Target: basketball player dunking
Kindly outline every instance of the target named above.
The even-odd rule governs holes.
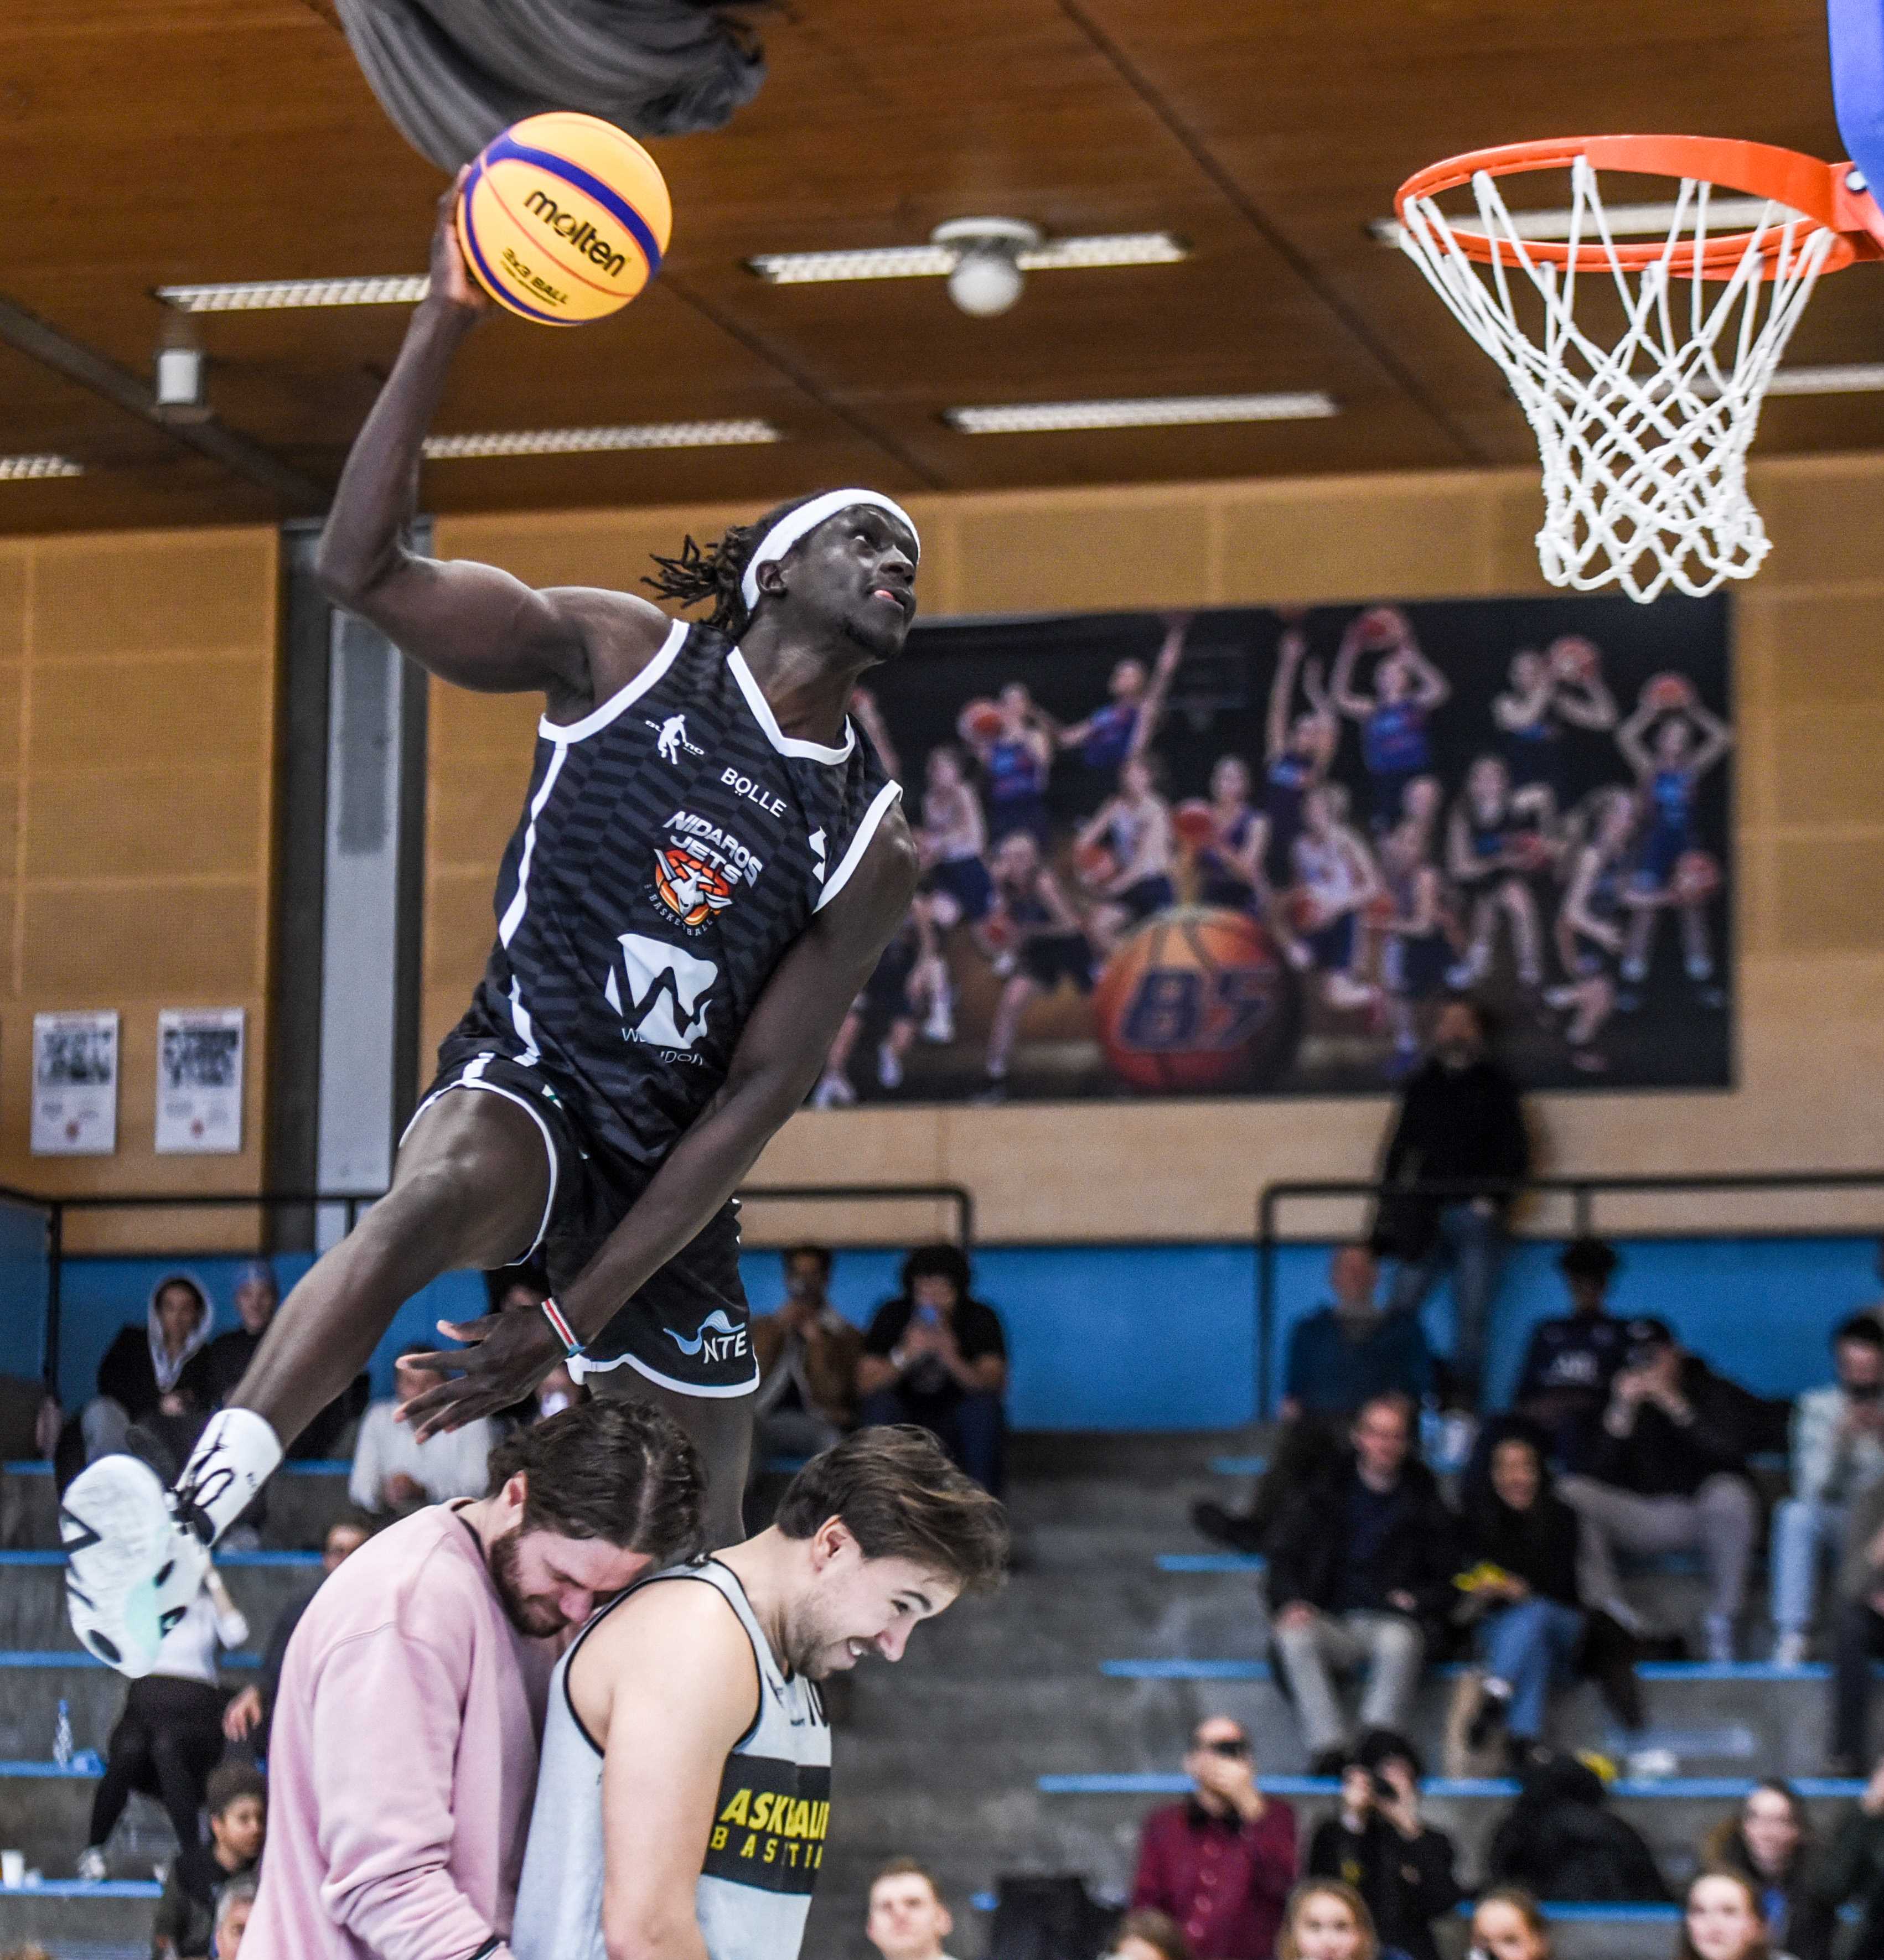
[[[461,1373],[406,1407],[422,1437],[511,1405],[565,1357],[596,1391],[651,1398],[683,1424],[707,1464],[711,1542],[737,1538],[756,1371],[739,1274],[734,1188],[813,1085],[832,1037],[909,905],[917,861],[898,791],[844,711],[861,673],[901,650],[915,611],[915,527],[889,498],[864,490],[805,498],[661,565],[664,597],[716,602],[708,624],[690,628],[633,595],[587,587],[533,590],[496,568],[416,558],[401,542],[415,508],[422,442],[455,352],[483,307],[456,243],[447,194],[431,245],[431,290],[347,463],[321,548],[326,588],[442,679],[482,691],[544,692],[528,805],[498,873],[497,942],[468,1014],[441,1047],[440,1072],[401,1144],[391,1190],[294,1289],[231,1400],[212,1420],[173,1493],[134,1457],[100,1458],[68,1490],[62,1515],[73,1627],[91,1651],[132,1675],[148,1670],[161,1632],[195,1594],[211,1545],[275,1468],[284,1448],[364,1363],[399,1304],[445,1270],[501,1266],[541,1251],[555,1293],[541,1309],[506,1312],[446,1331],[468,1345],[439,1359]]]

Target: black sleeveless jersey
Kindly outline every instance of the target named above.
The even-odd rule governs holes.
[[[539,1071],[595,1144],[650,1175],[721,1087],[742,1028],[781,958],[818,911],[842,891],[900,790],[851,723],[835,748],[785,737],[738,649],[721,632],[679,622],[641,674],[580,721],[564,727],[542,721],[525,813],[503,858],[495,898],[498,935],[469,1012],[446,1046],[469,1038]]]

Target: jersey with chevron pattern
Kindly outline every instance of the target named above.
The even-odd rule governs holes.
[[[819,909],[843,889],[900,790],[850,721],[835,747],[785,737],[736,645],[720,632],[676,622],[658,654],[635,680],[576,724],[541,722],[527,808],[502,860],[495,896],[498,937],[469,1011],[445,1046],[470,1039],[536,1069],[571,1106],[590,1139],[645,1178],[706,1106],[723,1082],[742,1029],[779,960]]]

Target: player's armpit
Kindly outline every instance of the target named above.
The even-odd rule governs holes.
[[[721,1594],[707,1585],[671,1581],[652,1588],[615,1613],[590,1637],[572,1671],[571,1694],[578,1713],[603,1740],[603,1808],[605,1863],[602,1930],[609,1960],[705,1960],[694,1902],[728,1755],[756,1718],[760,1688],[750,1643]]]

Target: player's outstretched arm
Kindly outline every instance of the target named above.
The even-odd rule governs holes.
[[[761,994],[735,1047],[726,1080],[714,1101],[686,1134],[597,1255],[557,1303],[580,1341],[591,1340],[660,1268],[686,1246],[734,1193],[771,1138],[812,1090],[846,1013],[907,912],[918,880],[918,851],[899,807],[886,815],[848,883],[789,949]],[[438,1355],[438,1363],[465,1372],[414,1398],[406,1411],[420,1439],[510,1405],[533,1386],[562,1352],[546,1319],[536,1314],[500,1313],[446,1330],[470,1346]]]
[[[466,269],[451,216],[459,187],[455,184],[441,200],[431,247],[429,294],[416,310],[395,365],[351,450],[321,540],[317,569],[322,587],[335,603],[370,620],[420,665],[460,686],[488,691],[544,690],[552,708],[579,715],[631,679],[660,646],[671,623],[656,607],[634,595],[575,588],[539,592],[495,566],[432,560],[410,551],[406,536],[416,512],[423,442],[441,399],[452,357],[487,306]]]

